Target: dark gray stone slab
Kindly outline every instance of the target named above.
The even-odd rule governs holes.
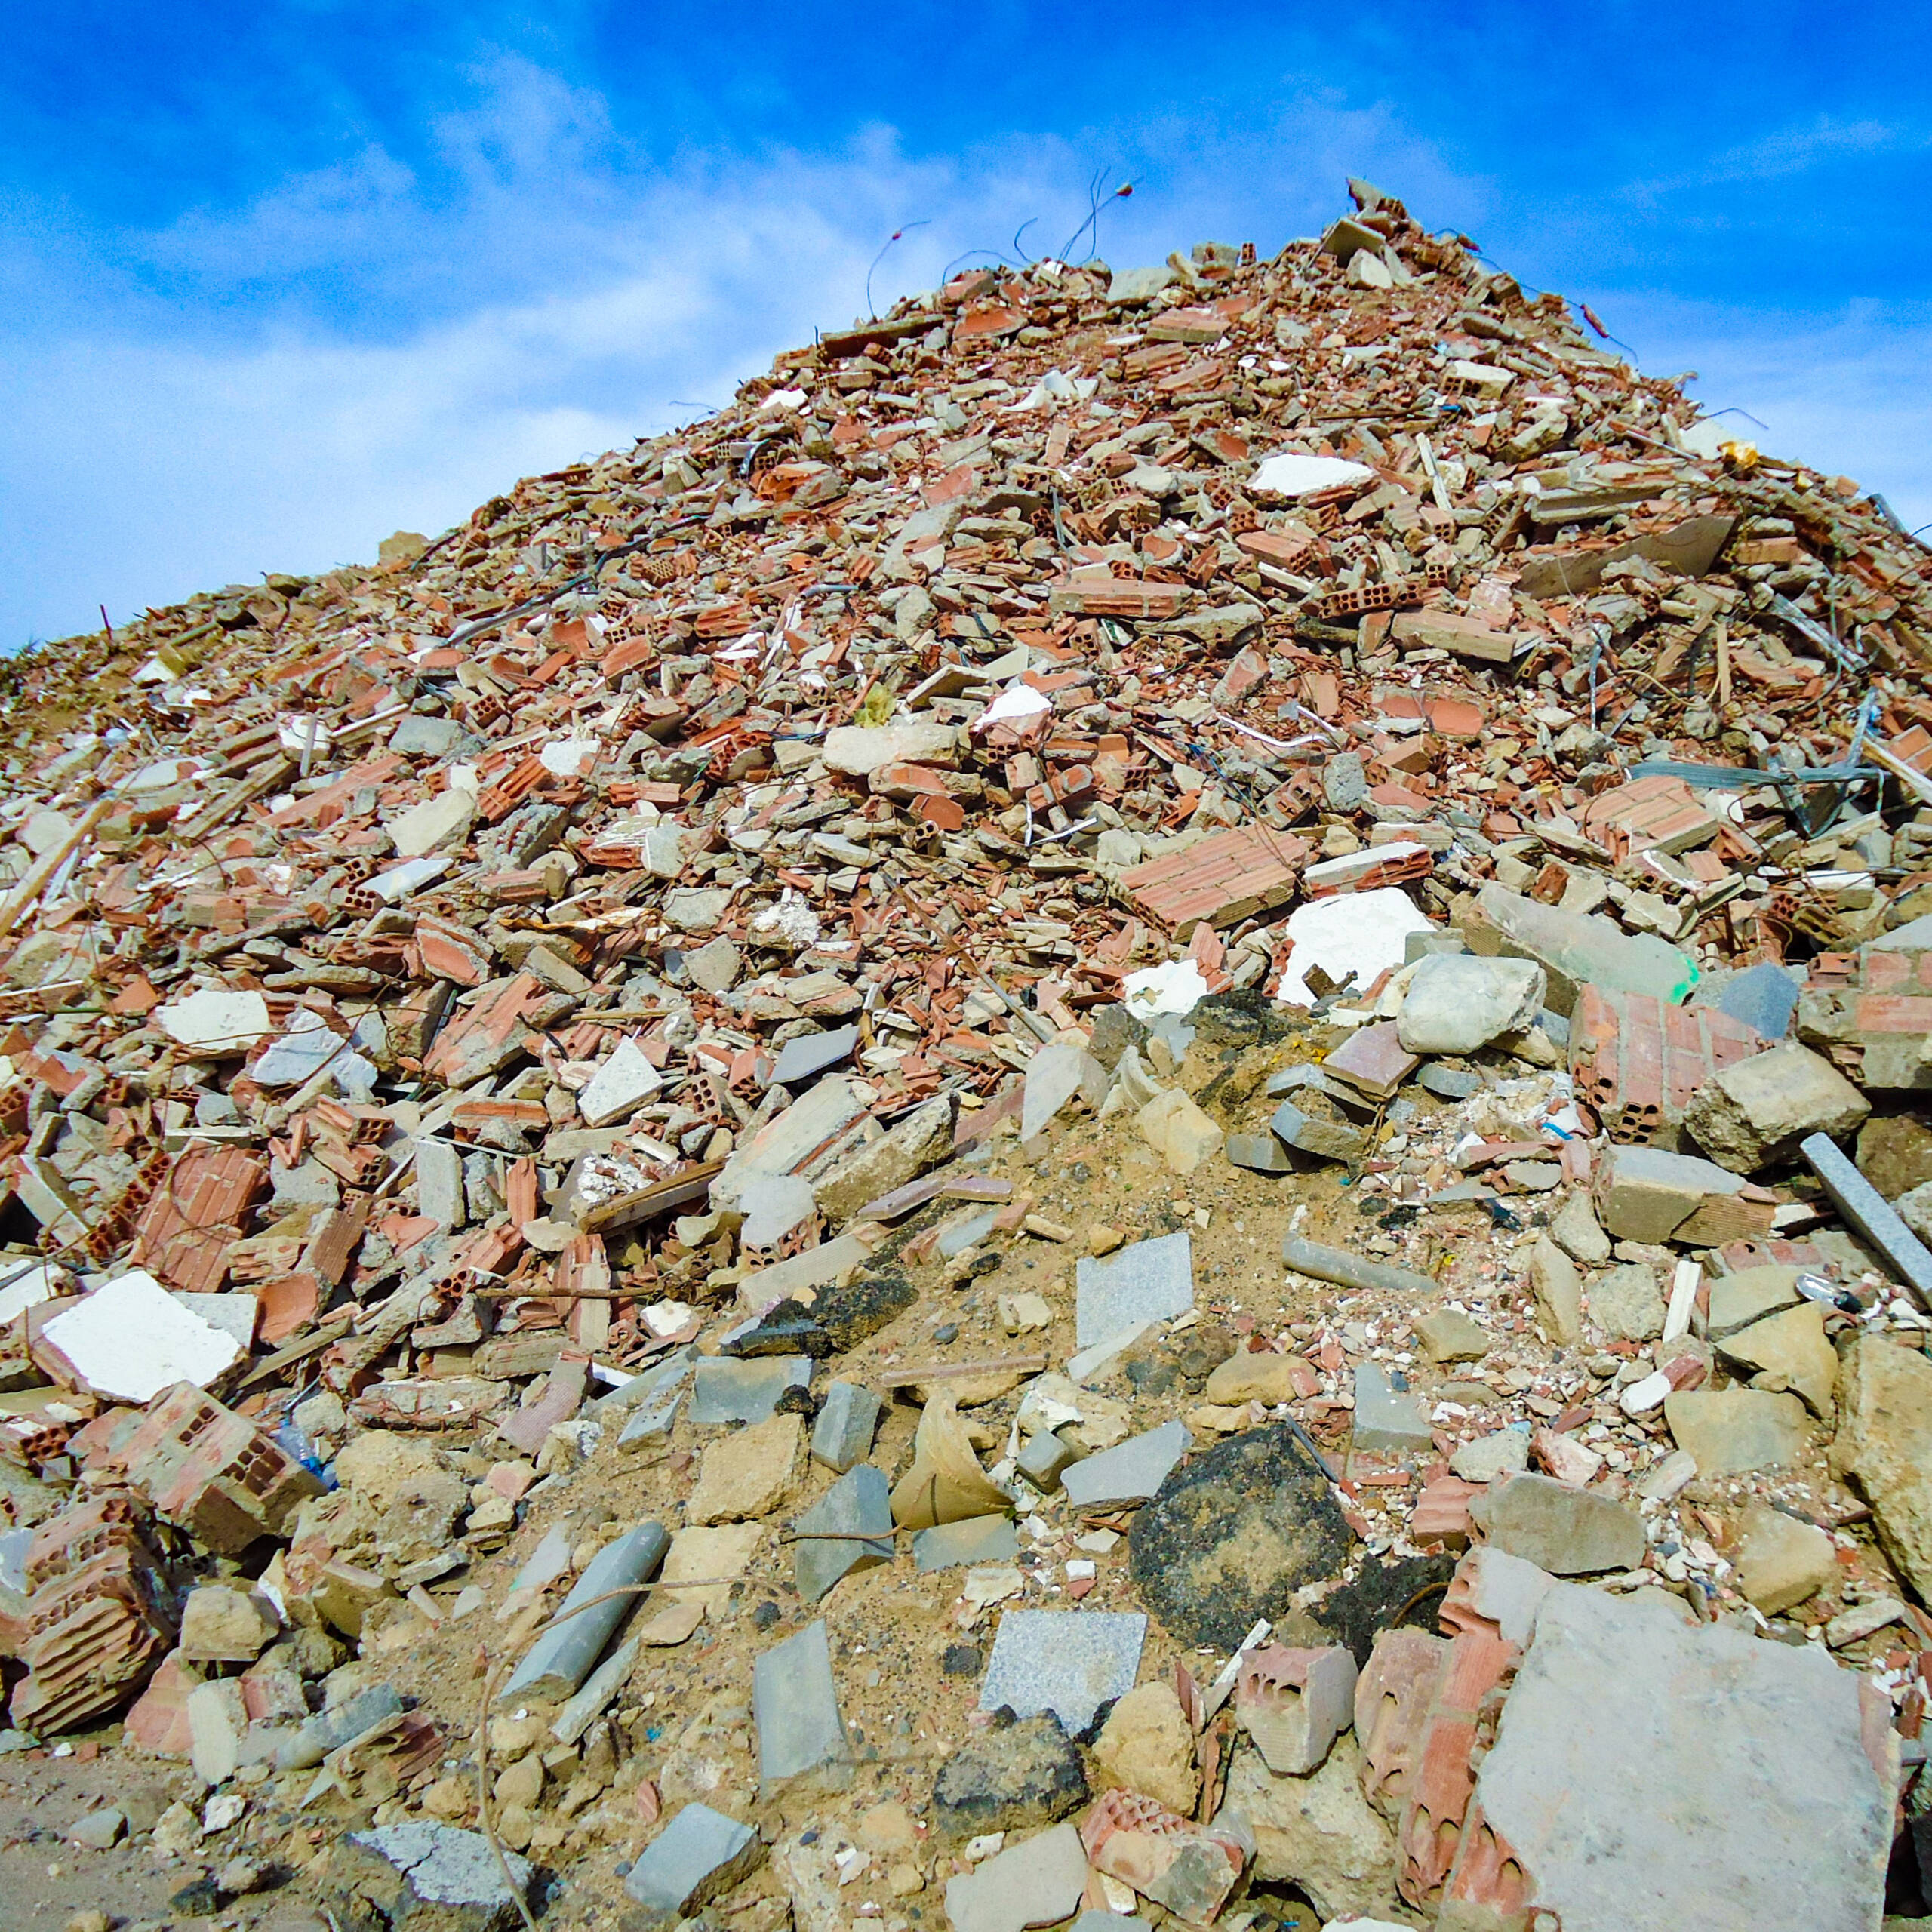
[[[912,1549],[916,1569],[921,1574],[944,1568],[1011,1561],[1017,1553],[1017,1531],[1013,1518],[1005,1515],[986,1515],[935,1526],[915,1534]]]

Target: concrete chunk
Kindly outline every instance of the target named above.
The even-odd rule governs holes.
[[[1795,1395],[1734,1387],[1720,1391],[1704,1389],[1675,1392],[1664,1400],[1665,1418],[1675,1441],[1694,1458],[1699,1477],[1707,1479],[1793,1463],[1803,1453],[1807,1438],[1804,1405]]]
[[[516,1900],[528,1899],[534,1872],[528,1862],[515,1852],[505,1853],[513,1894],[494,1850],[483,1835],[426,1820],[411,1820],[347,1835],[340,1855],[331,1860],[325,1882],[352,1924],[380,1924],[408,1932],[520,1932],[524,1923]]]
[[[1843,1364],[1842,1418],[1833,1449],[1833,1465],[1869,1503],[1885,1552],[1922,1598],[1932,1589],[1932,1366],[1921,1353],[1899,1348],[1879,1335],[1860,1335],[1850,1343]]]
[[[1641,1563],[1647,1546],[1643,1523],[1635,1512],[1609,1498],[1577,1489],[1543,1475],[1522,1474],[1498,1480],[1469,1505],[1472,1519],[1487,1534],[1490,1546],[1524,1560],[1551,1575],[1565,1576],[1632,1569]]]
[[[1700,1090],[1684,1112],[1684,1126],[1707,1152],[1735,1171],[1750,1173],[1792,1158],[1804,1137],[1816,1133],[1837,1140],[1856,1129],[1871,1112],[1870,1103],[1832,1063],[1804,1046],[1790,1041],[1724,1068]]]
[[[663,1085],[662,1077],[633,1040],[623,1039],[577,1095],[578,1110],[588,1127],[601,1128],[626,1119]]]
[[[1352,1440],[1355,1448],[1371,1453],[1423,1454],[1432,1447],[1432,1427],[1415,1396],[1395,1392],[1383,1369],[1374,1363],[1363,1362],[1355,1367]]]
[[[1544,969],[1531,960],[1443,953],[1426,958],[1418,964],[1404,993],[1397,1023],[1401,1045],[1411,1054],[1468,1054],[1504,1034],[1521,1032],[1533,1024],[1545,1002],[1547,983]]]
[[[1025,1928],[1053,1924],[1073,1915],[1088,1884],[1088,1860],[1078,1829],[1066,1823],[1003,1850],[965,1874],[947,1880],[945,1908],[954,1932],[1025,1932]]]
[[[1481,1761],[1474,1802],[1520,1865],[1534,1905],[1567,1932],[1683,1932],[1683,1928],[1804,1927],[1807,1932],[1870,1932],[1880,1920],[1891,1839],[1897,1748],[1888,1724],[1865,1717],[1865,1686],[1816,1648],[1759,1641],[1721,1623],[1697,1626],[1665,1607],[1575,1586],[1558,1586],[1543,1599],[1494,1746]],[[1580,1722],[1587,1712],[1643,1713],[1641,1721]]]
[[[1767,1231],[1772,1212],[1767,1205],[1758,1215],[1743,1212],[1734,1224],[1723,1217],[1725,1208],[1746,1206],[1734,1199],[1744,1183],[1740,1177],[1707,1160],[1647,1146],[1614,1146],[1598,1161],[1592,1194],[1603,1229],[1614,1238],[1654,1244],[1675,1238],[1688,1242],[1700,1234],[1695,1244],[1715,1245],[1724,1239],[1747,1236],[1758,1222]]]

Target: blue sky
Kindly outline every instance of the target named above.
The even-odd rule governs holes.
[[[558,0],[539,8],[280,0],[143,8],[70,0],[12,16],[0,54],[0,649],[224,583],[365,558],[395,528],[439,531],[515,478],[689,419],[783,348],[861,309],[867,266],[893,229],[917,221],[874,278],[880,306],[972,249],[1058,250],[1084,214],[1089,176],[1137,183],[1103,216],[1101,253],[1126,266],[1209,238],[1276,246],[1334,213],[1351,172],[1402,195],[1427,225],[1460,228],[1527,282],[1587,300],[1651,371],[1700,371],[1700,396],[1761,417],[1764,448],[1858,475],[1916,524],[1932,519],[1932,10],[1901,6],[1364,5],[914,5],[838,10],[749,5],[696,10]]]

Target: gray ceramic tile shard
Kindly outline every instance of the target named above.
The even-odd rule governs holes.
[[[1134,1686],[1148,1620],[1143,1614],[1012,1610],[1003,1615],[981,1688],[979,1708],[992,1712],[1008,1706],[1022,1718],[1051,1710],[1070,1736],[1085,1732],[1101,1705],[1122,1697]]]
[[[1006,1515],[985,1515],[936,1526],[918,1533],[913,1538],[912,1551],[916,1571],[924,1574],[945,1568],[1011,1561],[1017,1553],[1017,1531],[1014,1519]]]
[[[795,1521],[792,1548],[795,1587],[806,1602],[817,1602],[848,1574],[892,1560],[894,1527],[890,1503],[890,1484],[883,1472],[869,1463],[861,1463],[844,1475],[817,1503]]]
[[[573,1694],[588,1677],[614,1630],[638,1600],[634,1594],[616,1594],[648,1580],[660,1564],[670,1540],[661,1524],[648,1521],[608,1545],[592,1559],[552,1619],[532,1646],[500,1694],[503,1698],[525,1694],[561,1700]]]
[[[859,1028],[851,1026],[796,1036],[784,1044],[773,1069],[772,1084],[789,1085],[806,1080],[849,1058],[858,1043]]]
[[[1276,1174],[1292,1171],[1292,1164],[1285,1146],[1271,1133],[1229,1133],[1224,1145],[1225,1155],[1231,1164],[1260,1173]]]
[[[822,1618],[759,1656],[753,1666],[753,1714],[758,1731],[761,1789],[768,1793],[784,1781],[829,1767],[837,1771],[849,1767],[850,1756],[831,1668],[827,1626]]]
[[[1799,986],[1786,968],[1765,961],[1734,974],[1721,986],[1713,1003],[1725,1014],[1752,1026],[1767,1040],[1777,1041],[1786,1036],[1798,1001]]]
[[[1155,1494],[1172,1469],[1192,1445],[1192,1435],[1181,1421],[1174,1420],[1081,1461],[1065,1470],[1061,1482],[1068,1500],[1078,1508],[1091,1510],[1142,1503]]]
[[[1131,1245],[1106,1258],[1081,1257],[1076,1266],[1076,1326],[1078,1345],[1084,1349],[1143,1321],[1171,1319],[1194,1306],[1194,1291],[1191,1237],[1186,1230]]]
[[[697,1364],[688,1418],[694,1423],[711,1425],[759,1422],[769,1419],[789,1390],[808,1387],[812,1364],[808,1356],[783,1356],[746,1358],[718,1357],[700,1359]]]
[[[642,1911],[632,1916],[644,1927],[676,1920],[739,1881],[754,1868],[764,1850],[757,1830],[697,1802],[685,1805],[636,1860],[626,1879],[626,1891]]]
[[[534,1871],[527,1860],[513,1853],[506,1854],[513,1894],[490,1842],[485,1835],[437,1823],[411,1820],[349,1835],[346,1842],[352,1849],[340,1878],[347,1879],[361,1909],[376,1902],[385,1923],[433,1924],[488,1932],[523,1924],[516,1898],[527,1899]]]
[[[1432,1445],[1432,1428],[1417,1397],[1395,1390],[1383,1370],[1372,1363],[1361,1363],[1355,1367],[1354,1380],[1353,1447],[1365,1451],[1399,1454],[1427,1451]]]
[[[1077,1909],[1088,1881],[1088,1857],[1077,1828],[1070,1821],[1012,1844],[964,1874],[948,1879],[945,1909],[954,1932],[1019,1932],[1064,1919]]]
[[[828,1386],[812,1431],[810,1447],[812,1458],[841,1473],[850,1469],[869,1454],[884,1404],[878,1394],[859,1384],[836,1380]]]

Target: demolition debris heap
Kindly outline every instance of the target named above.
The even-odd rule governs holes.
[[[168,1800],[77,1823],[88,1857],[160,1857],[208,1908],[292,1875],[346,1924],[498,1928],[560,1908],[663,1926],[703,1909],[753,1930],[1017,1932],[1097,1911],[1202,1927],[1371,1918],[1493,1932],[1878,1924],[1882,1896],[1915,1911],[1932,1565],[1932,560],[1875,496],[1757,451],[1386,195],[1352,183],[1355,212],[1272,258],[1214,243],[1155,268],[980,269],[777,361],[704,424],[521,484],[434,542],[399,534],[375,565],[227,590],[16,662],[1,823],[0,1627],[14,1749],[85,1729]]]

